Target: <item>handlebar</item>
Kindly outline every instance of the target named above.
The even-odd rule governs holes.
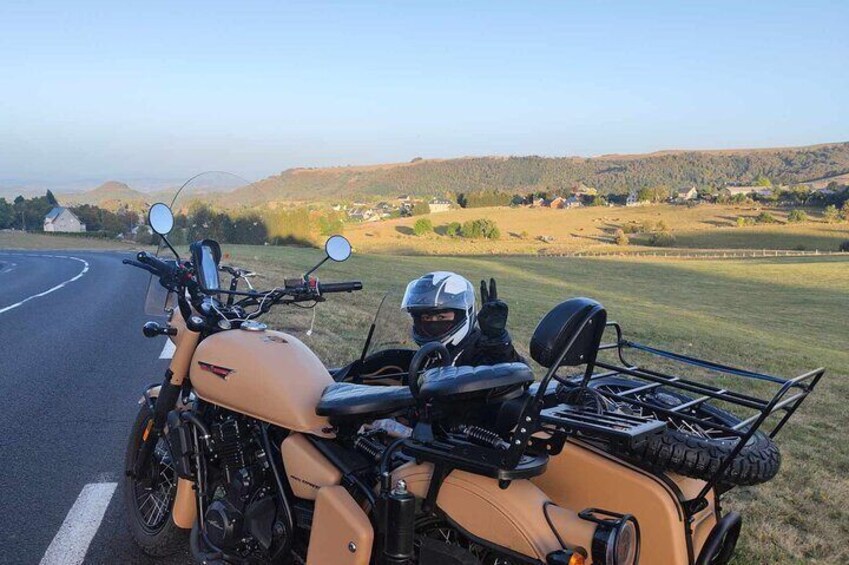
[[[318,283],[319,292],[323,294],[341,292],[349,292],[362,290],[363,286],[361,281],[351,281],[349,282],[327,283]]]
[[[171,272],[174,268],[172,266],[156,257],[144,251],[140,251],[137,255],[138,262],[149,266],[158,272],[164,274]]]

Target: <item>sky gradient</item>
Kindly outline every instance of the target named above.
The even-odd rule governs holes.
[[[251,2],[51,2],[4,0],[0,5],[0,182],[70,182],[88,179],[181,178],[201,170],[224,169],[255,179],[294,166],[320,166],[405,161],[415,157],[453,157],[467,155],[590,155],[687,148],[769,147],[849,140],[849,2],[586,2],[420,2],[329,3]]]

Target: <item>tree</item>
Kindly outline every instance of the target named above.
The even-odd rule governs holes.
[[[49,188],[46,192],[46,198],[49,204],[54,207],[59,206],[59,204],[55,197],[50,189]]]
[[[840,213],[835,205],[832,204],[827,206],[824,211],[823,216],[824,221],[829,224],[836,223],[840,221]]]
[[[492,220],[486,219],[477,219],[475,220],[470,220],[464,223],[461,228],[461,235],[466,238],[475,239],[483,238],[488,239],[500,239],[500,231],[497,226]]]
[[[413,227],[413,231],[415,235],[420,236],[433,232],[433,226],[431,221],[427,218],[419,218],[415,223]]]
[[[755,218],[755,222],[759,224],[772,224],[779,223],[777,219],[769,212],[763,211]]]
[[[772,183],[770,179],[763,175],[758,175],[754,181],[754,185],[758,186],[767,187],[772,187]]]
[[[846,200],[843,204],[841,209],[842,215],[844,221],[849,221],[849,200]]]
[[[614,234],[614,242],[618,245],[623,246],[627,246],[630,241],[628,237],[622,229],[618,227]]]
[[[659,247],[670,247],[674,246],[676,242],[676,238],[672,233],[668,232],[657,232],[651,235],[649,242],[649,245]]]
[[[430,207],[427,202],[421,201],[423,202],[416,202],[411,209],[411,216],[425,215],[430,213]]]
[[[15,217],[15,212],[13,206],[7,202],[5,198],[0,198],[0,229],[9,229],[14,225]]]
[[[456,237],[461,235],[462,225],[458,222],[452,222],[447,225],[445,229],[445,233],[447,236]]]
[[[808,218],[807,214],[803,211],[798,209],[793,209],[788,215],[788,223],[798,223],[807,222]]]

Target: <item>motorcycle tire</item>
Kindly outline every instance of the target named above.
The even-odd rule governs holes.
[[[653,471],[667,471],[702,480],[710,480],[736,445],[736,438],[707,438],[677,429],[671,423],[665,432],[651,437],[639,447],[634,449],[623,447],[609,446],[610,451]],[[772,479],[780,468],[781,456],[778,448],[769,436],[757,430],[727,468],[720,480],[721,484],[729,486],[756,485]],[[660,393],[649,393],[641,396],[641,400],[649,404],[657,403],[659,407],[667,408],[693,399],[679,393],[665,390]],[[730,427],[741,422],[738,417],[728,412],[707,404],[703,404],[698,407],[697,415]],[[646,383],[615,377],[592,382],[590,388],[604,387],[608,390],[625,390],[641,386]]]
[[[128,529],[133,539],[145,554],[154,557],[164,557],[172,555],[186,546],[187,531],[178,528],[171,517],[171,512],[176,494],[176,472],[168,469],[170,458],[164,438],[160,438],[160,442],[151,458],[151,465],[157,465],[159,472],[165,474],[161,478],[164,482],[160,487],[161,498],[154,501],[152,489],[149,498],[143,498],[146,490],[143,481],[126,473],[123,486],[126,520]],[[125,469],[133,470],[145,429],[153,415],[147,406],[141,406],[130,433],[125,456]],[[156,520],[151,520],[152,516],[150,507],[153,503],[157,505]]]

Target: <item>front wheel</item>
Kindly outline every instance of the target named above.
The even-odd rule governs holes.
[[[137,545],[147,554],[154,557],[164,557],[174,554],[185,542],[186,532],[178,528],[171,517],[171,513],[176,494],[177,476],[166,440],[164,436],[158,440],[147,467],[137,478],[125,473],[124,490],[125,514],[129,531]],[[134,469],[136,460],[143,437],[153,416],[147,406],[142,406],[134,422],[128,442],[125,458],[125,470],[130,471]]]

